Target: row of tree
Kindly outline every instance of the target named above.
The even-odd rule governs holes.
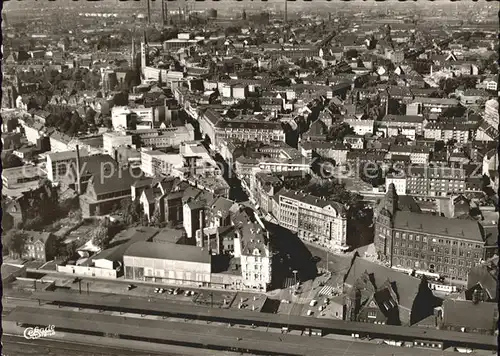
[[[27,192],[23,195],[23,200],[26,207],[25,210],[26,219],[23,225],[24,229],[31,230],[39,230],[48,224],[53,222],[60,217],[63,212],[61,211],[59,203],[59,196],[57,188],[53,187],[50,181],[44,180],[38,189]]]
[[[22,230],[12,229],[5,233],[3,237],[3,244],[7,252],[13,257],[22,257],[26,250],[26,245],[29,238],[29,234]],[[56,248],[55,257],[63,259],[68,258],[72,258],[78,246],[76,241],[73,241],[67,244],[64,243],[62,239],[58,239],[55,246]]]

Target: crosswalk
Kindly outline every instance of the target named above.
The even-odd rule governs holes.
[[[323,288],[319,291],[319,295],[321,295],[328,296],[333,294],[334,288],[333,286],[327,286],[329,285],[322,287]]]

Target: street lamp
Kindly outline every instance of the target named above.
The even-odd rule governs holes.
[[[294,285],[298,284],[297,283],[297,275],[298,271],[297,270],[293,270],[292,272],[294,275]]]

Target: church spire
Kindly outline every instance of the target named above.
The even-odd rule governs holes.
[[[133,35],[132,37],[131,54],[131,60],[130,64],[133,70],[135,70],[136,66],[136,61],[135,44],[135,40]]]

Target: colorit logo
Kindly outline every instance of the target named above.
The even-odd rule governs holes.
[[[30,327],[25,329],[24,332],[24,338],[29,340],[33,340],[38,339],[45,337],[54,336],[55,334],[55,327],[54,325],[50,325],[45,328],[36,327],[34,328]]]

